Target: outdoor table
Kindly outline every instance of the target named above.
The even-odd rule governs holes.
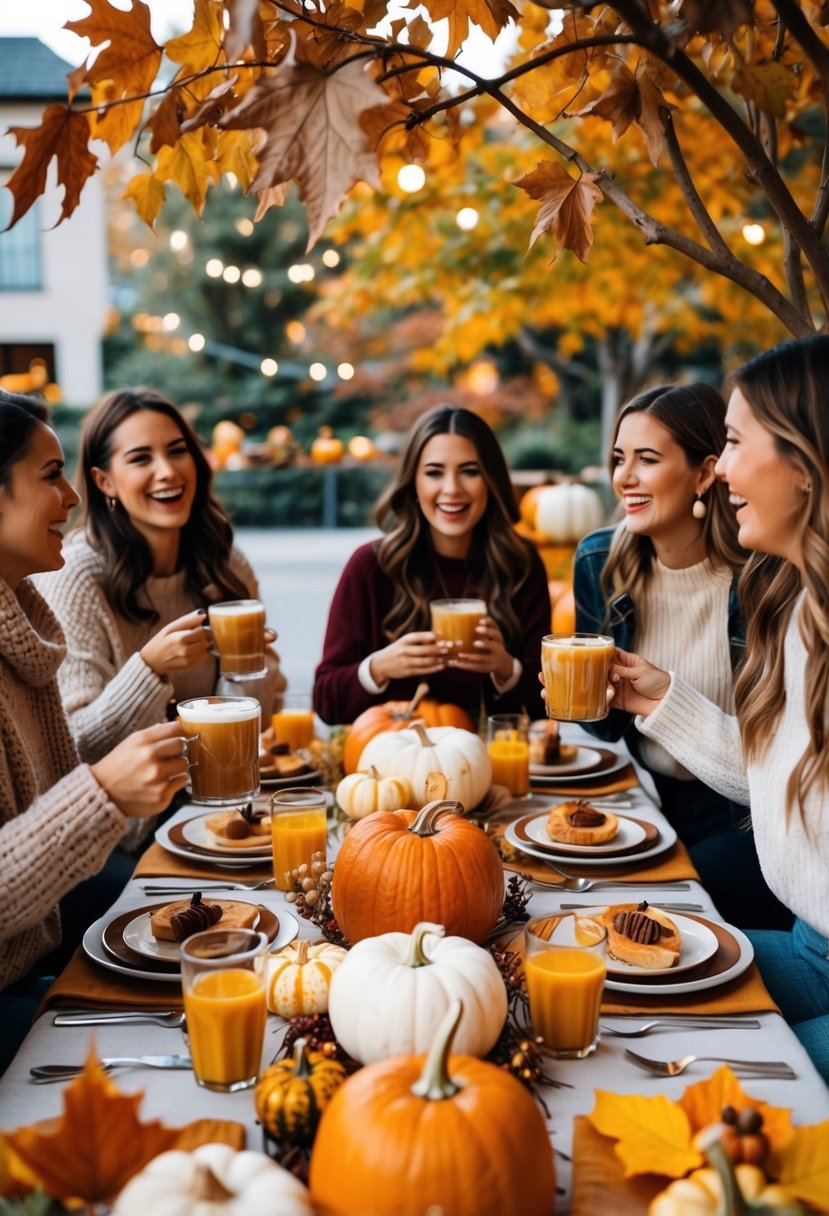
[[[575,1118],[593,1110],[596,1089],[628,1094],[680,1096],[689,1084],[710,1075],[717,1065],[700,1063],[675,1080],[651,1076],[623,1058],[626,1045],[665,1060],[692,1052],[703,1055],[786,1060],[798,1074],[796,1080],[745,1080],[742,1087],[751,1095],[792,1110],[796,1124],[810,1124],[829,1118],[829,1091],[751,969],[731,984],[684,996],[642,999],[607,992],[602,1020],[621,1027],[620,1015],[634,1014],[636,1023],[647,1020],[649,1011],[750,1013],[760,1019],[761,1029],[751,1031],[674,1029],[634,1042],[605,1035],[594,1055],[579,1061],[547,1061],[544,1070],[564,1087],[542,1087],[540,1091],[549,1111],[549,1130],[556,1155],[557,1213],[573,1212],[571,1156]],[[57,1028],[52,1023],[55,1004],[82,1006],[112,1000],[112,1007],[135,1007],[139,1003],[167,1009],[181,1007],[180,989],[174,983],[145,984],[121,977],[76,956],[53,990],[47,1004],[0,1082],[0,1127],[11,1128],[61,1113],[63,1084],[34,1085],[28,1080],[31,1065],[84,1061],[93,1035],[98,1055],[158,1054],[178,1052],[184,1049],[181,1031],[145,1023]],[[247,1127],[247,1148],[263,1148],[262,1130],[256,1124],[252,1091],[223,1095],[199,1088],[188,1072],[120,1069],[113,1075],[124,1092],[144,1091],[139,1117],[178,1126],[204,1117],[237,1121]],[[534,888],[529,910],[534,915],[554,912],[564,903],[601,904],[645,899],[658,904],[660,898],[702,904],[702,915],[714,922],[720,918],[699,881],[689,878],[690,890],[675,893],[640,887],[627,894],[621,877],[619,887],[578,896],[547,886]],[[140,873],[132,879],[111,909],[113,916],[164,898],[145,894],[140,884],[155,880]],[[663,815],[640,783],[630,789],[636,817],[663,824]],[[263,1065],[268,1063],[280,1047],[286,1023],[270,1014],[263,1052]],[[254,898],[280,916],[293,915],[281,891],[256,891]],[[300,936],[311,939],[320,936],[312,923],[298,918]],[[614,1199],[607,1193],[602,1204],[602,1216],[614,1216]],[[258,871],[220,872],[232,882]],[[179,809],[171,822],[193,815],[193,807]],[[200,878],[182,879],[180,883],[199,890]],[[579,1144],[584,1144],[585,1127],[580,1123]],[[582,1202],[578,1216],[587,1216],[588,1209]]]

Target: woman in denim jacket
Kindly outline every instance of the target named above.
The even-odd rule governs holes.
[[[714,479],[714,465],[725,441],[725,405],[718,392],[706,384],[657,387],[636,396],[621,411],[611,447],[609,476],[626,516],[621,524],[592,533],[579,544],[575,557],[574,578],[577,630],[610,634],[621,649],[658,656],[657,663],[684,676],[725,711],[733,714],[733,677],[744,653],[745,629],[735,586],[746,555],[737,543],[735,518],[723,485]],[[757,861],[748,808],[732,803],[695,778],[659,745],[638,733],[631,715],[614,709],[605,720],[587,725],[593,734],[612,741],[624,736],[633,755],[652,774],[665,814],[689,850],[701,878],[720,911],[730,921],[744,927],[789,927],[791,916],[768,890]]]

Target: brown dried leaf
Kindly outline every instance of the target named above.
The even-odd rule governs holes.
[[[564,248],[571,250],[584,263],[593,242],[592,221],[593,208],[603,198],[597,183],[597,174],[584,173],[577,179],[572,178],[563,168],[553,162],[543,161],[538,163],[535,170],[514,183],[542,203],[530,241],[530,249],[542,232],[549,232],[556,240],[556,255]]]
[[[290,183],[282,183],[282,184],[266,188],[256,193],[258,204],[254,218],[257,223],[271,207],[276,206],[280,207],[284,205],[290,190]]]
[[[681,16],[692,32],[708,33],[719,32],[729,41],[741,26],[754,20],[754,0],[682,0],[680,11]]]
[[[763,112],[780,119],[784,119],[786,112],[786,102],[797,94],[797,80],[792,71],[781,63],[773,62],[758,64],[750,64],[742,62],[734,73],[733,88],[747,100],[751,101]]]
[[[517,20],[520,15],[509,0],[424,0],[423,6],[428,12],[433,22],[447,17],[449,25],[448,45],[446,53],[449,58],[454,56],[468,36],[470,23],[477,25],[490,39],[494,40],[510,19]]]
[[[642,73],[638,79],[639,112],[635,123],[643,134],[648,149],[649,159],[654,166],[658,165],[660,153],[664,145],[664,123],[662,110],[675,108],[668,103],[659,89],[648,73]]]
[[[651,163],[656,167],[664,141],[664,130],[661,112],[663,108],[672,109],[647,71],[637,76],[621,63],[616,66],[611,82],[606,90],[595,100],[578,112],[581,116],[591,114],[611,121],[614,140],[622,136],[633,122],[638,127],[645,138]]]
[[[226,0],[226,10],[228,14],[229,22],[224,41],[225,54],[230,62],[241,59],[248,47],[252,48],[257,59],[264,60],[267,55],[263,27],[259,12],[259,0]]]
[[[147,123],[147,127],[152,133],[150,148],[151,153],[156,154],[161,147],[174,145],[182,133],[182,125],[185,115],[185,107],[184,98],[180,89],[172,88],[161,99]]]
[[[234,90],[235,76],[231,79],[224,80],[212,89],[208,95],[186,120],[182,124],[181,128],[182,132],[192,131],[208,124],[215,124],[231,104],[237,100]]]
[[[53,157],[56,158],[58,181],[64,188],[63,206],[57,224],[72,214],[79,201],[81,190],[88,179],[98,168],[98,159],[89,150],[90,126],[87,114],[75,112],[65,105],[52,103],[44,111],[40,128],[11,127],[8,131],[25,150],[23,158],[6,184],[14,197],[14,207],[7,231],[27,212],[38,197],[44,193],[48,168]]]
[[[380,184],[376,153],[369,150],[367,137],[360,125],[360,116],[365,110],[388,103],[388,96],[365,71],[361,62],[354,61],[328,73],[307,64],[284,64],[271,76],[258,80],[236,108],[221,119],[219,125],[225,129],[263,128],[264,134],[255,151],[261,165],[253,186],[255,192],[295,180],[308,213],[309,229],[308,250],[315,244],[330,217],[335,214],[343,197],[358,179],[375,186]]]

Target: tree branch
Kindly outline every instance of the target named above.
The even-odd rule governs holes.
[[[725,241],[704,204],[691,177],[677,137],[671,114],[667,107],[660,107],[660,114],[662,118],[667,150],[677,182],[686,200],[690,211],[711,249],[728,257],[731,253]]]

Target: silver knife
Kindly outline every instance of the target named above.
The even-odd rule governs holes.
[[[189,1056],[177,1055],[147,1055],[135,1057],[105,1057],[98,1062],[106,1069],[124,1066],[147,1067],[166,1069],[192,1069],[192,1060]],[[37,1082],[55,1081],[76,1076],[84,1070],[86,1064],[52,1064],[52,1065],[30,1067],[30,1075]]]
[[[694,903],[670,902],[657,901],[654,905],[659,908],[668,910],[681,911],[701,912],[704,911],[703,905]],[[558,906],[563,910],[601,908],[605,908],[607,904],[562,903]]]

